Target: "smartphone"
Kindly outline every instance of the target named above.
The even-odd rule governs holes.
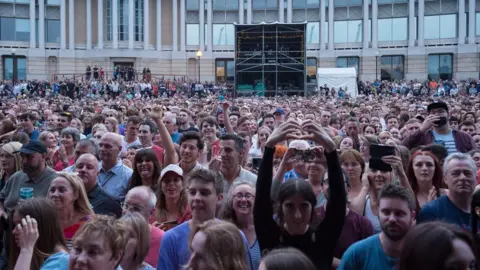
[[[370,155],[371,157],[369,161],[369,168],[374,170],[387,171],[389,172],[392,171],[392,166],[384,162],[381,158],[385,156],[395,155],[395,147],[391,146],[373,144],[371,145],[370,146]]]
[[[262,158],[252,158],[252,166],[253,170],[258,171],[259,169],[259,168]]]

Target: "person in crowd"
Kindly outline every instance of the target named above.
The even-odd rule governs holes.
[[[44,131],[39,135],[38,140],[44,143],[48,150],[49,155],[49,159],[52,160],[54,155],[57,150],[58,146],[58,142],[55,136],[52,132],[48,131]]]
[[[63,235],[58,215],[55,206],[51,201],[44,198],[31,198],[21,203],[15,210],[13,217],[13,223],[14,227],[13,232],[14,237],[11,241],[12,245],[10,252],[9,265],[9,269],[21,270],[26,269],[66,269],[68,265],[68,250]]]
[[[156,153],[151,149],[139,149],[136,153],[133,165],[133,172],[127,187],[127,191],[135,187],[140,186],[149,186],[153,191],[157,190],[161,169]]]
[[[89,139],[82,139],[76,144],[75,149],[75,162],[81,155],[86,154],[91,154],[95,156],[96,157],[98,157],[98,146],[93,140]],[[64,169],[63,171],[68,172],[73,172],[75,168],[75,164],[71,166]]]
[[[467,232],[456,226],[439,222],[430,222],[413,227],[407,235],[403,243],[397,269],[399,270],[422,269],[426,270],[449,269],[476,269],[475,245],[471,235]]]
[[[206,157],[205,162],[209,162],[219,156],[220,152],[220,145],[219,147],[220,142],[217,136],[217,132],[218,126],[216,119],[210,116],[205,118],[202,122],[200,126],[200,131],[206,147],[204,154]]]
[[[199,131],[196,127],[192,127],[190,124],[191,120],[191,113],[186,109],[181,109],[179,113],[179,119],[181,120],[178,126],[178,132],[184,134],[182,133],[191,131],[195,132],[199,132]]]
[[[417,219],[417,223],[422,223],[432,221],[440,220],[450,224],[454,224],[464,229],[468,230],[471,218],[478,218],[475,216],[471,216],[471,208],[472,195],[474,191],[476,183],[476,166],[474,161],[468,154],[460,153],[453,153],[448,156],[445,161],[443,175],[444,173],[444,180],[448,187],[448,191],[447,196],[443,196],[424,205],[418,214]]]
[[[63,112],[59,114],[58,122],[58,126],[57,128],[58,130],[62,130],[70,126],[70,123],[73,118],[73,115],[69,112]]]
[[[293,161],[293,169],[289,170],[288,169],[290,166],[291,161],[288,156],[284,156],[277,170],[275,178],[282,177],[284,182],[290,179],[305,179],[308,177],[308,173],[305,162],[304,162],[303,158],[295,158]],[[310,145],[306,141],[302,140],[292,140],[288,146],[288,149],[293,149],[297,152],[303,152],[309,149]]]
[[[254,213],[254,221],[255,229],[261,251],[274,249],[280,246],[291,246],[299,249],[307,255],[318,269],[329,269],[332,263],[335,246],[340,236],[345,217],[346,203],[346,195],[342,173],[334,143],[321,126],[310,120],[303,121],[301,126],[296,122],[289,120],[275,129],[267,141],[257,180]],[[273,156],[276,145],[286,140],[294,130],[302,130],[309,133],[309,139],[315,141],[318,145],[323,147],[330,179],[336,179],[330,183],[331,200],[327,207],[324,221],[315,228],[309,226],[314,216],[317,201],[310,184],[304,180],[292,179],[281,185],[276,202],[279,206],[277,213],[280,223],[273,219],[273,208],[270,200],[271,196],[270,192],[273,175]]]
[[[139,127],[142,120],[139,116],[130,116],[127,121],[127,125],[125,131],[125,135],[122,141],[122,153],[126,152],[129,146],[136,145],[141,145],[141,144],[138,138]]]
[[[178,144],[179,142],[180,137],[181,137],[179,132],[176,131],[176,118],[174,114],[170,113],[166,113],[163,117],[163,122],[170,135],[171,139],[174,142],[172,143]]]
[[[340,137],[336,137],[336,146],[340,153],[341,153],[346,150],[350,150],[354,148],[354,142],[352,138],[348,136],[342,137],[338,136]]]
[[[180,161],[178,164],[186,176],[190,173],[197,169],[203,168],[203,166],[199,163],[199,159],[203,152],[204,148],[204,144],[202,140],[201,135],[197,132],[191,131],[183,132],[179,142],[180,148]]]
[[[265,145],[266,142],[272,131],[267,127],[261,127],[258,129],[257,136],[257,143],[249,150],[248,155],[255,157],[262,157]]]
[[[317,269],[314,265],[310,259],[297,249],[289,247],[290,248],[283,248],[275,249],[270,252],[262,258],[260,265],[259,270],[288,270],[292,269],[301,270],[315,270]]]
[[[358,199],[358,197],[361,193],[362,187],[363,189],[362,182],[362,175],[364,174],[366,165],[364,160],[361,155],[358,151],[351,149],[353,150],[347,150],[343,151],[339,158],[342,169],[346,174],[348,176],[350,189],[348,193],[348,201],[350,202]]]
[[[74,164],[75,162],[75,149],[76,145],[80,139],[80,133],[78,129],[69,127],[61,130],[61,145],[54,155],[52,159],[53,168],[57,171],[61,171]]]
[[[190,207],[188,204],[187,189],[186,190],[187,184],[184,179],[183,170],[177,165],[170,165],[161,171],[159,187],[156,192],[157,196],[157,203],[155,207],[155,212],[150,219],[150,222],[154,225],[165,231],[166,231],[192,218]]]
[[[430,144],[432,145],[428,145],[421,148],[421,150],[425,152],[429,152],[433,154],[437,159],[442,167],[444,166],[444,162],[447,156],[448,156],[448,152],[445,146],[444,146],[440,144]]]
[[[33,140],[38,140],[40,133],[36,128],[35,130],[34,124],[37,119],[30,113],[23,113],[25,114],[21,114],[18,118],[22,127],[22,132],[26,133],[32,141]]]
[[[55,171],[46,165],[47,149],[43,143],[37,140],[33,140],[22,146],[18,151],[20,153],[21,161],[21,170],[13,174],[6,183],[4,187],[0,192],[0,216],[6,217],[10,215],[19,202],[21,188],[33,188],[33,197],[46,197],[49,191],[49,188],[52,181],[58,175]]]
[[[408,164],[407,175],[411,186],[416,198],[417,204],[417,212],[426,204],[442,196],[448,194],[443,179],[443,174],[441,166],[436,157],[429,152],[417,151],[411,158]]]
[[[209,220],[204,223],[197,225],[192,232],[192,237],[190,243],[191,251],[191,255],[188,263],[185,269],[249,269],[248,257],[244,245],[241,233],[233,224],[217,220]],[[228,249],[223,245],[229,243]]]
[[[80,226],[90,219],[91,219],[94,214],[88,199],[82,179],[73,174],[59,172],[56,177],[52,182],[49,189],[48,198],[54,202],[60,221],[60,222],[68,248],[71,249],[71,241],[73,236]]]
[[[407,234],[413,226],[415,221],[415,213],[416,205],[414,196],[411,190],[398,185],[389,184],[382,189],[378,196],[379,219],[381,224],[382,231],[379,233],[365,239],[357,242],[347,249],[342,258],[339,270],[356,269],[390,269],[394,270],[399,259],[401,250]]]
[[[188,204],[192,212],[192,219],[179,225],[165,233],[162,239],[158,262],[157,269],[177,269],[187,264],[190,258],[190,254],[188,238],[192,230],[197,226],[207,221],[215,218],[217,206],[222,201],[223,197],[224,184],[220,175],[209,170],[199,169],[190,174],[188,184]],[[245,243],[245,249],[249,258],[250,258],[249,248],[245,238],[242,233],[243,240]],[[248,269],[252,269],[251,264]]]
[[[222,220],[228,221],[234,224],[244,233],[249,245],[254,269],[258,269],[259,267],[261,256],[260,250],[254,226],[253,213],[255,194],[256,187],[255,186],[255,182],[240,179],[235,181],[230,188],[227,195],[224,199],[223,205],[220,216]]]
[[[139,186],[132,189],[127,193],[125,201],[122,206],[124,216],[129,214],[136,213],[140,214],[147,223],[149,218],[154,214],[157,199],[155,195],[151,189],[147,187],[143,186]],[[150,265],[157,265],[158,261],[158,254],[160,247],[161,240],[164,234],[164,231],[152,225],[148,225],[149,237],[149,247],[146,256],[143,257],[142,261],[144,261]]]
[[[128,239],[129,233],[128,226],[126,226],[124,221],[115,219],[114,217],[108,216],[98,215],[79,228],[73,239],[73,247],[70,252],[68,269],[93,269],[116,270],[123,256]],[[92,252],[92,247],[94,247],[95,252]]]
[[[320,118],[320,125],[325,128],[328,128],[330,132],[332,132],[334,136],[337,136],[339,131],[331,126],[330,125],[331,118],[332,114],[331,111],[325,110],[324,109],[321,113]]]
[[[437,101],[429,104],[427,108],[428,114],[419,130],[408,136],[403,140],[402,144],[408,148],[411,149],[421,145],[426,145],[434,143],[438,144],[442,144],[446,147],[449,154],[457,152],[465,153],[475,148],[475,143],[469,134],[459,130],[452,129],[450,126],[449,121],[447,121],[449,110],[447,104],[441,101]]]
[[[119,134],[118,121],[115,117],[107,117],[105,120],[105,126],[108,132],[116,133]]]
[[[473,136],[476,132],[476,129],[475,122],[471,120],[466,120],[459,124],[459,130],[460,130],[468,134],[473,137]]]
[[[98,177],[98,183],[102,189],[119,201],[123,201],[126,193],[129,180],[133,174],[133,170],[123,165],[121,160],[118,157],[122,149],[122,139],[120,135],[113,133],[108,133],[103,135],[99,144],[99,157],[101,161]]]
[[[0,190],[2,190],[8,180],[12,175],[21,170],[21,166],[22,162],[21,157],[19,151],[22,146],[22,144],[18,142],[10,142],[5,144],[1,147],[0,154],[0,163],[1,167],[0,176]]]
[[[159,163],[161,165],[163,164],[164,150],[162,147],[157,146],[153,144],[153,139],[156,134],[157,134],[158,130],[154,122],[150,121],[151,120],[148,120],[141,122],[139,129],[139,140],[143,149],[150,149],[155,152],[156,155]]]
[[[104,191],[97,183],[97,179],[99,164],[97,159],[94,155],[86,153],[81,155],[77,160],[74,168],[74,172],[78,174],[78,177],[82,180],[87,194],[88,200],[95,214],[113,215],[119,218],[121,215],[121,210],[120,203]]]

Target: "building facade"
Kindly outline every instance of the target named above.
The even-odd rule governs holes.
[[[402,79],[453,78],[458,79],[479,78],[480,67],[480,0],[129,0],[0,0],[0,79],[52,79],[55,75],[61,78],[84,73],[87,66],[103,67],[107,76],[112,73],[114,64],[133,65],[138,72],[147,66],[155,77],[184,77],[195,80],[199,77],[203,81],[234,81],[234,58],[235,24],[257,24],[263,22],[297,23],[306,21],[307,63],[308,82],[314,83],[317,67],[356,67],[361,80],[386,79]],[[200,58],[196,54],[198,49],[204,52]]]

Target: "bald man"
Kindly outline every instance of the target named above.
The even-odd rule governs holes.
[[[117,158],[122,149],[122,137],[115,133],[106,133],[101,137],[99,144],[99,156],[101,161],[99,165],[98,183],[103,190],[120,202],[123,202],[127,191],[127,186],[130,178],[133,172],[131,169],[123,165],[122,161]]]
[[[122,210],[119,202],[109,195],[98,185],[97,180],[98,171],[99,163],[97,159],[94,155],[90,154],[82,154],[76,161],[74,168],[74,172],[78,173],[78,175],[83,181],[88,197],[90,203],[93,209],[96,214],[113,215],[120,219],[122,214]]]

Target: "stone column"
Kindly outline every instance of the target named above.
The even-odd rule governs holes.
[[[277,20],[281,23],[284,23],[284,0],[278,0],[279,2],[279,17],[278,15],[279,20]]]
[[[69,0],[69,48],[70,50],[74,50],[75,48],[75,30],[74,26],[75,22],[74,0]]]
[[[119,48],[118,47],[118,2],[116,1],[112,1],[112,47],[115,49]]]
[[[378,9],[377,0],[372,0],[372,48],[377,48],[378,44]]]
[[[252,0],[247,0],[247,24],[251,24],[252,22]]]
[[[418,22],[417,20],[418,31],[417,35],[418,35],[417,41],[417,45],[421,47],[422,46],[424,46],[424,3],[425,5],[424,0],[418,0]]]
[[[39,8],[39,24],[38,28],[39,32],[39,47],[40,49],[44,49],[45,47],[45,38],[46,40],[45,31],[45,0],[38,0]]]
[[[144,18],[143,16],[144,22],[143,21],[144,27],[144,32],[143,36],[144,40],[144,50],[148,50],[150,41],[149,34],[149,26],[150,22],[149,17],[150,10],[149,9],[149,1],[151,0],[144,0],[144,9],[143,7],[144,13]]]
[[[160,51],[162,50],[162,32],[161,13],[161,0],[156,0],[156,49]]]
[[[239,14],[238,12],[239,20],[239,24],[244,24],[244,1],[242,0],[238,0],[239,2]]]
[[[97,45],[98,49],[103,49],[103,25],[104,22],[103,17],[103,11],[104,13],[103,6],[103,1],[99,0],[100,1],[97,0],[97,15],[98,19],[97,26],[97,40],[98,38]]]
[[[205,50],[205,5],[203,0],[198,0],[200,1],[199,10],[199,49],[203,51]]]
[[[292,4],[292,0],[287,0],[287,23],[292,23],[293,9],[292,11],[293,6]],[[279,0],[281,1],[283,0]]]
[[[325,26],[326,6],[325,1],[327,0],[320,0],[320,17],[319,15],[320,23],[319,32],[320,50],[325,50],[325,46],[327,42],[327,40],[325,40],[325,30],[326,32]]]
[[[207,41],[207,46],[206,50],[208,51],[212,51],[213,49],[213,11],[212,0],[207,0]]]
[[[414,47],[416,38],[414,34],[416,30],[415,25],[416,27],[415,20],[415,0],[409,0],[409,5],[408,9],[409,15],[408,21],[409,23],[408,38],[409,38],[408,45],[410,47]]]
[[[135,19],[134,4],[134,0],[129,0],[128,3],[128,48],[130,49],[134,49],[134,27]]]
[[[92,23],[91,10],[92,12],[91,4],[91,0],[86,0],[86,49],[88,50],[92,49]]]
[[[369,28],[369,5],[368,0],[364,0],[363,3],[363,49],[368,49],[369,47],[369,42],[370,42],[368,33],[370,29]]]
[[[36,48],[36,13],[35,0],[30,0],[29,8],[29,12],[30,34],[30,48]]]
[[[173,19],[172,26],[172,50],[174,51],[178,51],[178,21],[177,23],[178,15],[178,7],[177,0],[172,0],[172,4],[173,16],[172,21]]]
[[[186,27],[185,4],[185,0],[180,0],[180,51],[185,51],[186,39]]]
[[[334,48],[334,0],[329,0],[329,8],[328,12],[329,16],[329,21],[328,42],[328,50],[333,50]]]
[[[66,0],[61,0],[60,9],[60,24],[61,28],[60,35],[61,36],[60,41],[60,48],[62,49],[66,49]]]
[[[468,15],[469,24],[468,43],[471,44],[475,44],[476,36],[476,20],[475,22],[476,16],[476,1],[474,0],[470,0],[468,8],[469,12],[468,11],[469,17]]]
[[[461,44],[459,45],[465,44],[466,30],[466,23],[465,4],[465,0],[459,0],[458,3],[459,4],[458,9],[459,26],[458,29],[458,44]],[[472,1],[476,1],[474,0],[469,0]]]

